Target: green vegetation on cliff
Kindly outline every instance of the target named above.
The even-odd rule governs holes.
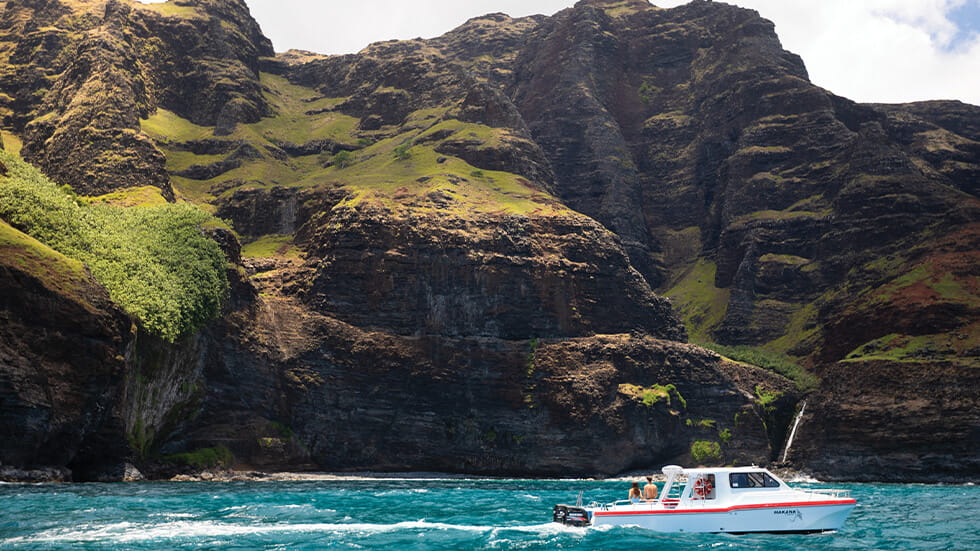
[[[619,392],[640,401],[645,406],[653,406],[663,399],[668,407],[672,405],[672,395],[676,403],[683,408],[687,408],[687,402],[679,392],[674,384],[661,385],[657,384],[650,387],[646,387],[630,384],[621,384],[617,387]]]
[[[665,294],[674,301],[692,339],[696,342],[710,340],[711,332],[724,320],[732,290],[715,287],[715,280],[717,267],[715,263],[700,259],[686,271]]]
[[[228,288],[225,272],[226,260],[218,244],[203,233],[202,226],[211,221],[210,215],[189,204],[157,204],[128,208],[123,208],[102,204],[87,204],[68,189],[59,187],[34,168],[14,155],[0,151],[0,159],[9,169],[8,177],[0,178],[0,217],[13,226],[68,257],[85,263],[93,275],[109,292],[112,299],[140,320],[149,331],[171,342],[217,315]]]
[[[691,456],[695,463],[702,464],[706,462],[715,462],[720,461],[722,457],[720,443],[713,441],[701,440],[697,440],[691,444],[690,452]]]
[[[219,467],[230,467],[234,460],[234,456],[230,450],[225,446],[199,449],[191,452],[181,453],[166,456],[162,459],[175,463],[185,465],[199,469],[205,469]]]
[[[523,215],[548,216],[569,214],[568,209],[525,175],[471,164],[496,157],[522,140],[511,130],[457,120],[445,106],[418,109],[408,114],[403,125],[375,132],[359,130],[360,119],[340,112],[345,97],[322,97],[314,89],[292,84],[281,76],[262,73],[261,80],[274,113],[252,124],[239,124],[229,136],[215,136],[212,127],[201,126],[161,108],[140,123],[142,129],[166,155],[168,170],[178,196],[210,208],[227,200],[237,191],[248,188],[341,186],[351,193],[338,205],[339,209],[358,208],[366,205],[396,213],[420,213],[466,217],[512,213]]]
[[[792,358],[781,353],[768,351],[764,348],[743,345],[733,346],[705,342],[700,345],[732,360],[754,365],[777,373],[793,381],[801,392],[807,392],[815,390],[819,384],[819,378],[804,369]]]

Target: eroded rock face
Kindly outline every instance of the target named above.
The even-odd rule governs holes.
[[[561,217],[496,216],[471,219],[404,217],[385,209],[366,207],[335,212],[333,218],[305,235],[317,270],[305,300],[319,311],[363,328],[376,328],[404,335],[474,336],[512,340],[561,337],[640,330],[664,339],[684,340],[684,331],[665,299],[655,295],[631,265],[614,235],[587,218],[572,215]]]
[[[154,443],[180,433],[197,413],[204,393],[203,368],[211,340],[201,335],[188,336],[171,344],[140,330],[135,320],[110,300],[108,292],[89,275],[88,270],[0,222],[5,235],[0,240],[0,287],[3,291],[0,312],[0,432],[6,443],[0,450],[1,478],[12,480],[116,481],[138,479],[142,474],[128,462],[144,462],[150,457]]]
[[[173,198],[164,156],[140,130],[140,120],[162,106],[200,124],[218,125],[218,134],[233,129],[238,122],[254,122],[269,111],[258,82],[259,57],[273,55],[271,44],[261,33],[244,3],[234,0],[192,0],[168,3],[159,13],[154,6],[121,0],[111,0],[103,4],[67,1],[11,4],[0,14],[0,38],[7,62],[3,66],[2,91],[11,97],[12,125],[24,135],[23,157],[39,165],[51,177],[85,194],[96,195],[127,187],[153,185],[162,189],[168,198]],[[167,14],[172,6],[178,15]]]
[[[744,410],[748,416],[737,431],[749,450],[748,454],[726,451],[729,460],[750,461],[765,460],[768,449],[761,421],[730,378],[717,358],[704,356],[673,343],[622,335],[530,344],[476,339],[384,339],[385,346],[403,350],[403,360],[372,362],[366,356],[357,363],[377,366],[370,370],[351,370],[320,364],[312,372],[332,383],[312,386],[294,410],[314,443],[312,453],[321,463],[340,469],[353,462],[385,470],[423,467],[441,471],[528,474],[606,475],[688,456],[693,430],[682,421],[688,412],[713,410],[728,421]],[[651,385],[671,379],[684,381],[678,392],[688,395],[686,407],[664,401],[648,406],[634,397],[619,392],[620,383]],[[361,424],[356,433],[349,430],[349,423]],[[371,355],[370,345],[359,353]],[[771,376],[757,372],[760,381]]]
[[[969,192],[977,157],[970,134],[975,113],[967,106],[924,104],[917,106],[861,106],[831,95],[809,83],[802,61],[781,47],[770,23],[751,10],[699,1],[671,10],[598,1],[582,3],[547,20],[532,31],[516,62],[510,94],[556,170],[556,191],[571,207],[597,219],[621,237],[633,263],[655,288],[677,279],[693,258],[707,259],[716,268],[710,289],[726,289],[729,297],[719,324],[707,328],[712,338],[729,344],[762,344],[784,336],[786,327],[803,307],[845,281],[851,269],[921,238],[926,228],[952,219],[977,219],[977,202],[964,200],[951,186]],[[696,235],[680,253],[671,243],[692,230]]]
[[[965,389],[976,389],[980,382],[976,368],[949,362],[916,362],[897,370],[893,363],[882,361],[841,362],[823,373],[825,387],[807,405],[798,438],[791,449],[791,460],[806,466],[823,479],[908,482],[938,482],[968,480],[980,470],[980,410],[976,393]]]
[[[113,413],[127,368],[125,354],[132,341],[130,318],[110,301],[107,292],[86,274],[67,275],[55,261],[39,256],[32,251],[5,245],[0,247],[0,337],[4,345],[0,348],[0,435],[5,443],[0,448],[0,464],[17,469],[55,468],[60,474],[54,478],[71,477],[64,467],[87,461],[98,453],[119,459],[129,455],[123,430],[116,432],[117,438],[104,438],[115,421]]]
[[[785,393],[786,402],[778,407],[790,411],[796,395],[787,380],[759,369],[727,362],[701,348],[639,335],[601,335],[571,339],[509,340],[485,337],[408,336],[362,329],[319,314],[296,300],[266,297],[230,316],[221,351],[209,360],[208,393],[203,412],[184,437],[199,446],[225,444],[247,465],[338,470],[410,470],[519,475],[610,475],[626,469],[689,460],[693,440],[717,441],[719,432],[727,430],[733,437],[711,461],[766,462],[773,451],[765,427],[774,417],[752,398],[758,386]],[[645,402],[642,390],[673,384],[677,387]]]

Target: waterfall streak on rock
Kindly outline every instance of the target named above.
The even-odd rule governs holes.
[[[790,433],[787,439],[782,458],[782,462],[786,462],[787,458],[795,436],[796,432],[804,413],[806,404],[803,400],[800,410],[796,416]]]

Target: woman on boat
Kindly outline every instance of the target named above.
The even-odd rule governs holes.
[[[629,491],[629,500],[633,503],[639,503],[641,500],[641,493],[638,482],[633,481],[631,487]]]

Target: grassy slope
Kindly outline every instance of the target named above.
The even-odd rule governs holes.
[[[254,124],[240,125],[232,135],[221,140],[249,142],[262,153],[262,158],[245,160],[241,166],[206,181],[174,176],[175,188],[182,197],[197,203],[209,203],[244,186],[259,188],[279,186],[310,187],[327,184],[339,184],[351,194],[337,208],[345,208],[368,204],[386,208],[395,213],[439,213],[464,218],[486,214],[506,213],[545,216],[570,213],[556,199],[536,188],[521,176],[505,172],[481,170],[457,158],[436,153],[435,148],[446,139],[478,140],[485,147],[498,146],[507,131],[445,118],[446,108],[425,109],[413,113],[402,127],[378,133],[359,132],[357,119],[329,109],[343,102],[347,98],[321,98],[314,90],[291,84],[281,77],[263,74],[262,82],[278,114]],[[168,155],[168,170],[179,171],[194,165],[208,165],[225,159],[228,155],[199,155],[179,150],[178,143],[213,138],[211,128],[197,126],[165,110],[159,110],[142,124],[142,129],[156,140]],[[300,145],[317,140],[329,140],[359,148],[350,154],[350,162],[345,166],[332,166],[328,155],[311,155],[278,160],[267,150],[283,142]],[[432,133],[454,132],[446,138],[431,140]]]
[[[0,264],[6,265],[35,277],[47,288],[59,294],[69,297],[90,310],[94,310],[85,298],[87,292],[91,292],[93,282],[83,263],[62,254],[14,228],[0,219]]]
[[[83,200],[91,204],[104,204],[119,207],[150,206],[167,204],[167,200],[162,194],[160,189],[154,186],[144,186],[138,187],[128,188],[99,196],[83,198]]]
[[[980,252],[951,252],[954,242],[975,241],[980,232],[980,227],[973,225],[964,227],[958,232],[913,248],[902,255],[881,258],[865,266],[864,271],[884,274],[886,283],[862,291],[844,313],[849,316],[870,318],[875,312],[892,311],[908,317],[918,316],[932,309],[943,309],[953,312],[980,312],[980,279],[973,268],[980,259]],[[933,332],[912,331],[907,334],[893,333],[871,340],[857,347],[848,354],[844,361],[885,360],[899,362],[934,361],[939,360],[980,367],[980,351],[975,344],[980,341],[980,323],[964,323],[953,330],[937,330]],[[927,250],[917,262],[911,262],[909,258]]]
[[[881,312],[892,312],[891,320],[912,319],[934,309],[967,312],[980,310],[980,279],[971,268],[979,253],[946,252],[968,248],[953,242],[973,239],[980,234],[980,228],[966,227],[956,234],[937,240],[927,240],[903,253],[876,259],[856,269],[846,285],[828,290],[814,302],[801,305],[791,316],[782,336],[757,347],[719,345],[713,342],[712,331],[718,327],[726,313],[730,290],[715,287],[715,265],[702,258],[673,266],[676,276],[664,292],[674,303],[687,327],[692,341],[706,346],[730,358],[770,368],[795,380],[802,390],[813,388],[817,380],[797,366],[805,359],[792,353],[801,344],[821,337],[819,311],[826,304],[843,304],[836,315],[882,323]],[[963,365],[980,366],[980,323],[966,323],[954,330],[939,330],[923,333],[918,330],[902,331],[871,339],[851,350],[843,361],[885,360],[903,363],[942,361]],[[810,261],[796,257],[769,255],[760,259],[802,265]]]

